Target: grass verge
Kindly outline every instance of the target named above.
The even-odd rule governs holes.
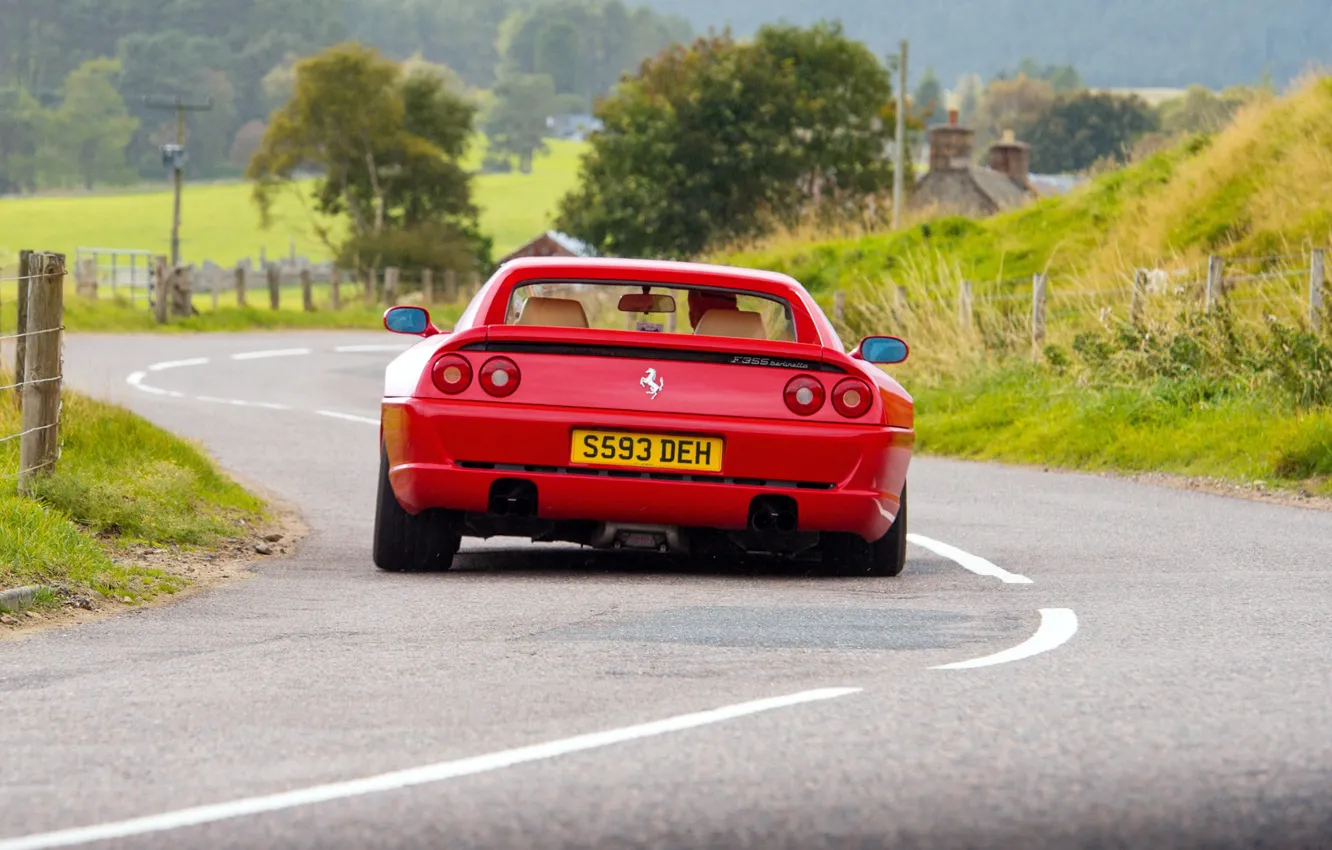
[[[55,593],[37,601],[48,608],[71,600],[89,603],[101,599],[135,603],[178,592],[190,584],[192,579],[165,563],[160,567],[142,563],[141,553],[168,554],[155,547],[170,547],[171,552],[204,556],[229,548],[238,550],[269,519],[264,503],[228,478],[195,446],[162,430],[128,411],[66,390],[63,401],[60,459],[54,473],[38,480],[33,499],[16,495],[12,476],[0,482],[0,588],[38,584],[54,587]],[[0,434],[18,433],[20,420],[12,393],[0,393]],[[18,469],[18,440],[0,443],[0,473],[11,475]]]
[[[1332,410],[1297,410],[1280,403],[1265,393],[1226,397],[1205,405],[1180,405],[1139,386],[1107,388],[1077,387],[1033,367],[1014,367],[982,371],[916,391],[918,448],[926,453],[1093,471],[1155,472],[1262,485],[1332,497]]]

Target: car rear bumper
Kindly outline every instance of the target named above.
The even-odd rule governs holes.
[[[672,416],[409,398],[384,400],[382,422],[392,487],[401,505],[412,514],[431,508],[486,512],[492,484],[499,479],[524,479],[538,488],[537,515],[543,519],[638,523],[738,530],[746,527],[753,498],[765,494],[786,495],[796,501],[800,530],[856,533],[871,541],[884,535],[896,516],[914,439],[911,429],[714,417]],[[721,475],[589,469],[570,463],[571,431],[576,428],[721,436],[726,441]]]

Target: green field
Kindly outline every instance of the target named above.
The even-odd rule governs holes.
[[[19,249],[64,251],[71,259],[77,247],[121,248],[168,253],[172,210],[172,193],[167,190],[64,197],[6,198],[0,201],[0,268],[11,266]],[[211,260],[226,267],[244,256],[257,259],[262,248],[271,257],[287,254],[293,241],[297,252],[314,260],[328,259],[329,251],[314,234],[312,210],[297,192],[285,194],[275,208],[271,228],[262,230],[249,183],[186,185],[182,206],[181,249],[185,262]],[[536,158],[532,174],[485,174],[475,177],[476,202],[482,211],[481,226],[494,240],[497,257],[515,248],[549,227],[558,199],[575,184],[581,143],[550,141],[550,155]]]

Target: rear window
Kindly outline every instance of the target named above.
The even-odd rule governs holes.
[[[595,282],[559,281],[524,283],[514,288],[505,315],[505,324],[556,327],[585,327],[653,333],[689,334],[796,341],[791,305],[784,299],[733,289],[688,287],[652,282]]]

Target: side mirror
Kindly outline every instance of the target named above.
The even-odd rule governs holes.
[[[901,363],[907,359],[909,351],[907,343],[899,338],[888,336],[871,336],[865,338],[850,355],[854,358],[877,364],[890,364]]]
[[[391,332],[427,337],[439,333],[438,329],[431,323],[428,311],[421,307],[407,306],[395,306],[389,308],[384,314],[383,319],[384,327]]]

